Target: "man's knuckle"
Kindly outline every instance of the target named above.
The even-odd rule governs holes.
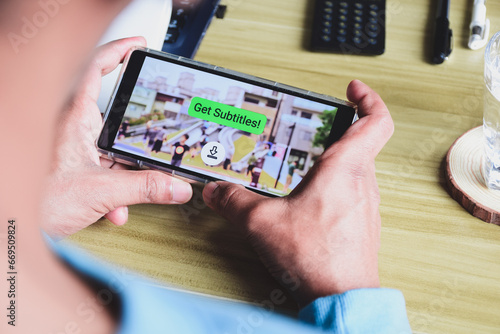
[[[356,161],[352,161],[346,164],[346,171],[353,181],[364,181],[369,174],[370,172],[368,171],[366,166],[369,162],[370,161],[365,161],[365,157],[361,157]]]
[[[378,126],[379,128],[381,133],[387,135],[389,138],[394,132],[394,123],[389,113],[388,115],[384,115],[379,119]]]
[[[153,202],[158,198],[160,191],[161,187],[159,184],[157,179],[154,174],[150,172],[146,172],[144,178],[145,176],[145,180],[143,184],[143,193],[144,197],[147,202]]]

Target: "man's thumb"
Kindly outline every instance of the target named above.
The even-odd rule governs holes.
[[[98,182],[101,188],[100,197],[103,202],[107,204],[108,208],[115,209],[124,206],[143,203],[166,204],[181,204],[189,201],[192,195],[191,185],[183,181],[174,178],[161,172],[155,171],[107,170],[109,172],[103,173],[101,180],[94,178],[94,184]]]

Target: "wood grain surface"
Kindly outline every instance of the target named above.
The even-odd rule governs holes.
[[[409,318],[414,332],[435,333],[500,333],[500,226],[486,223],[472,216],[450,197],[445,187],[444,160],[449,147],[461,134],[482,123],[483,50],[473,51],[466,48],[473,0],[452,0],[450,19],[454,35],[454,49],[450,59],[441,65],[431,65],[428,60],[436,1],[387,0],[387,30],[386,53],[377,57],[312,53],[306,49],[312,15],[310,0],[222,0],[228,7],[225,19],[213,21],[195,59],[345,99],[346,84],[356,78],[366,82],[379,93],[388,105],[396,126],[395,134],[377,158],[377,176],[381,194],[382,235],[379,265],[382,285],[402,290],[405,296]],[[279,287],[269,276],[247,244],[235,228],[204,207],[197,189],[195,200],[184,206],[164,206],[140,205],[130,208],[130,222],[119,229],[103,220],[70,238],[93,252],[111,261],[140,272],[165,284],[173,284],[189,290],[256,303],[269,300],[271,292]],[[492,33],[500,30],[500,1],[487,1]],[[280,308],[292,312],[297,310],[289,298]],[[314,228],[314,220],[304,216],[304,222]]]

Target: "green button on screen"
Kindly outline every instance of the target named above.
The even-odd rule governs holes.
[[[198,97],[194,97],[191,102],[189,107],[188,114],[193,117],[216,123],[221,125],[230,127],[258,135],[263,133],[267,120],[266,116],[262,114],[238,108]]]

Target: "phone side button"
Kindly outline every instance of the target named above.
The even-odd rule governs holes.
[[[180,178],[185,178],[196,181],[204,183],[206,182],[206,180],[205,178],[201,178],[196,176],[181,172],[177,171],[172,171],[172,175],[175,176],[182,177]]]
[[[165,172],[169,174],[172,174],[172,170],[168,168],[163,167],[151,164],[147,162],[142,162],[142,164],[141,168],[143,169],[158,170],[162,172]]]

